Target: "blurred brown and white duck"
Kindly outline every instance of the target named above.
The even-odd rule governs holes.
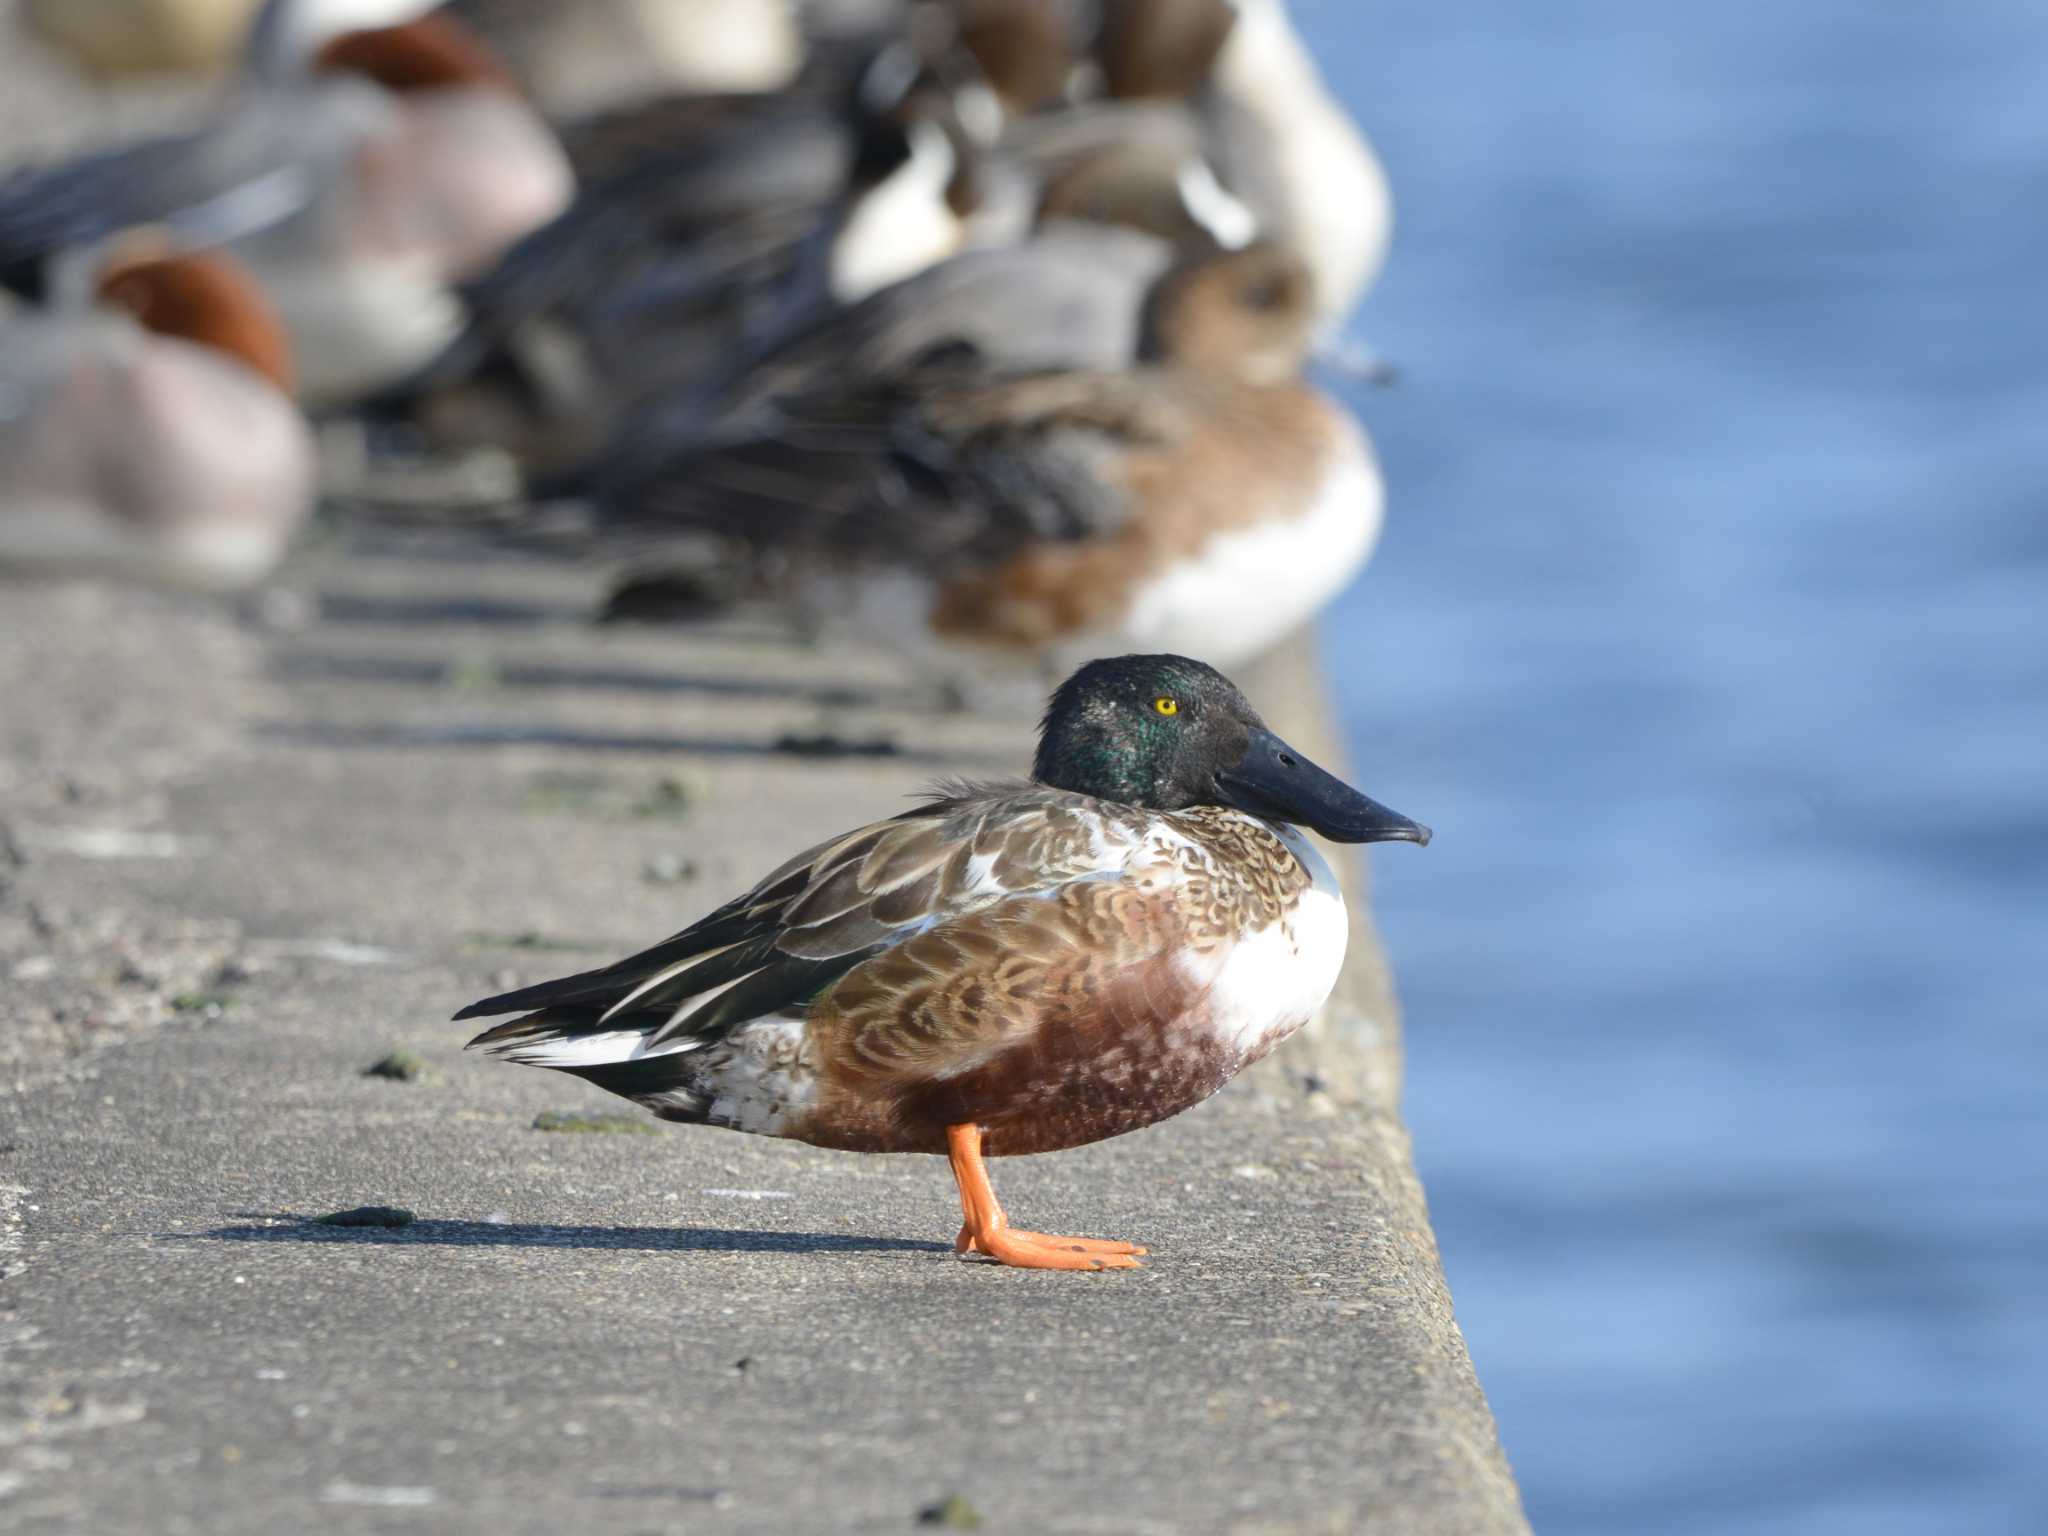
[[[1262,244],[1177,267],[1155,284],[1145,305],[1138,364],[1126,368],[1023,371],[989,368],[970,343],[933,347],[906,367],[874,378],[850,372],[777,402],[747,437],[685,448],[599,489],[600,534],[649,563],[665,537],[706,532],[756,550],[807,619],[827,634],[842,626],[894,645],[952,680],[971,680],[999,662],[1056,671],[1087,655],[1127,649],[1170,649],[1224,666],[1260,653],[1315,614],[1367,560],[1381,523],[1382,485],[1367,437],[1346,411],[1300,378],[1314,320],[1312,281],[1302,261],[1280,247]]]
[[[273,569],[314,501],[315,468],[311,434],[292,397],[291,360],[283,326],[249,269],[224,251],[182,250],[157,233],[141,232],[75,257],[51,303],[0,313],[0,571],[13,575],[111,577],[207,591],[248,587]]]
[[[427,9],[416,0],[270,0],[249,45],[264,67],[238,83],[210,120],[191,132],[16,173],[0,183],[0,282],[33,296],[48,262],[130,226],[188,215],[194,208],[235,204],[241,229],[230,242],[276,303],[293,344],[302,399],[316,407],[344,404],[422,366],[460,332],[464,310],[451,284],[482,270],[511,242],[554,215],[571,196],[570,171],[553,134],[513,91],[487,50],[451,18],[428,14],[387,26],[330,30],[333,20]]]

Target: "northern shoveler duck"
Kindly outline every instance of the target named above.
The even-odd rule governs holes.
[[[1081,668],[1051,696],[1030,782],[945,786],[924,806],[809,849],[665,943],[605,968],[483,1000],[456,1018],[522,1013],[470,1043],[516,1062],[569,1072],[673,1119],[855,1151],[947,1153],[964,1210],[955,1249],[1019,1267],[1076,1270],[1136,1267],[1137,1244],[1048,1236],[1011,1227],[990,1186],[983,1158],[1063,1150],[1145,1127],[1199,1103],[1302,1026],[1324,1003],[1343,961],[1348,929],[1340,883],[1299,826],[1341,842],[1428,841],[1430,831],[1359,794],[1288,747],[1221,673],[1181,656],[1100,659]]]
[[[180,251],[133,237],[116,244],[92,279],[94,295],[0,318],[0,569],[20,574],[117,576],[171,586],[217,590],[249,585],[270,572],[312,506],[316,463],[310,431],[292,399],[289,353],[283,328],[260,288],[240,262],[220,252]]]
[[[1299,377],[1313,322],[1310,275],[1290,252],[1263,244],[1178,267],[1155,285],[1145,309],[1139,365],[1112,370],[1000,371],[987,367],[970,345],[944,347],[882,378],[839,377],[813,394],[780,399],[747,439],[689,448],[597,488],[599,534],[645,560],[666,536],[711,534],[760,552],[767,567],[782,571],[780,591],[820,631],[846,626],[896,649],[948,680],[986,687],[1005,670],[1043,676],[1105,651],[1166,648],[1225,666],[1258,654],[1303,623],[1348,582],[1370,553],[1383,512],[1381,479],[1364,432],[1344,409]]]
[[[195,132],[109,150],[0,180],[0,282],[35,297],[49,262],[129,227],[188,217],[197,208],[234,200],[271,210],[229,241],[276,302],[292,341],[302,399],[314,406],[345,404],[421,367],[459,334],[464,308],[451,285],[488,265],[508,244],[558,212],[571,195],[570,171],[553,134],[518,97],[486,50],[454,20],[430,15],[392,26],[321,35],[311,55],[245,80],[210,121]],[[251,45],[269,54],[306,18],[273,0]]]

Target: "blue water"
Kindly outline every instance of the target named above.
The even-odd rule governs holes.
[[[1378,857],[1379,906],[1409,1014],[1409,1114],[1461,1318],[1539,1531],[1607,1533],[2048,1532],[2048,293],[2048,4],[1821,1],[1674,7],[1596,0],[1402,7],[1378,0],[1295,0],[1306,31],[1390,163],[1402,219],[1393,265],[1356,327],[1406,370],[1396,391],[1358,398],[1388,468],[1392,519],[1380,555],[1328,629],[1363,783],[1439,830],[1435,845]]]

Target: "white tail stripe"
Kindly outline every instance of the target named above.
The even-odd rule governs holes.
[[[738,946],[734,943],[695,953],[658,972],[608,1009],[600,1018],[600,1022],[608,1021],[652,990],[677,977],[701,963],[723,954]]]
[[[559,1036],[511,1041],[491,1048],[492,1052],[518,1064],[554,1068],[592,1066],[629,1061],[641,1056],[677,1053],[698,1047],[703,1043],[693,1039],[680,1041],[664,1050],[645,1050],[645,1032],[621,1030],[581,1036]]]
[[[656,1055],[677,1047],[666,1044],[675,1038],[671,1032],[677,1030],[686,1015],[698,1007],[714,999],[758,973],[758,970],[745,973],[723,984],[683,999],[676,1007],[665,1024],[647,1038],[647,1045],[635,1055]]]

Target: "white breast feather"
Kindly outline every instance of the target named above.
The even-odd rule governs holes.
[[[1216,955],[1184,962],[1213,974],[1210,989],[1212,1026],[1239,1057],[1300,1027],[1324,1004],[1336,980],[1347,948],[1349,928],[1341,885],[1311,841],[1291,827],[1272,828],[1310,873],[1313,883],[1289,914],[1221,949]]]

